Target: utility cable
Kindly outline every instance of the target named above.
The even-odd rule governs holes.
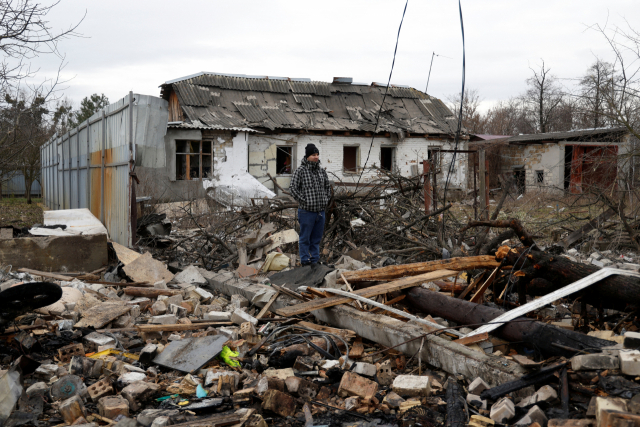
[[[390,84],[395,63],[400,34],[403,22],[406,12],[408,4],[408,0],[406,1],[402,16],[398,30],[392,63],[387,85],[386,86],[383,98],[378,111],[376,118],[375,127],[372,136],[371,142],[368,151],[367,157],[358,178],[355,189],[355,193],[357,193],[359,184],[368,162],[373,144],[374,143],[375,135],[378,130],[378,126],[383,107],[389,90]]]

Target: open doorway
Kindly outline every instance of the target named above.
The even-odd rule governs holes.
[[[393,166],[395,154],[395,147],[381,147],[381,169],[386,170],[393,173]]]
[[[564,166],[564,190],[569,190],[570,186],[571,178],[571,169],[573,154],[573,145],[565,145]]]
[[[521,168],[514,169],[514,178],[517,191],[519,195],[523,194],[525,193],[526,185],[526,172],[523,167]]]

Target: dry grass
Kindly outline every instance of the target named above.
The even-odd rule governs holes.
[[[10,197],[0,199],[0,226],[30,227],[36,224],[43,224],[43,210],[41,204],[41,199],[37,198],[32,198],[32,204],[27,204],[26,198],[17,198]]]

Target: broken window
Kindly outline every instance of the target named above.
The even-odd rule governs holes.
[[[536,183],[541,184],[544,182],[544,171],[542,170],[536,170]]]
[[[343,168],[344,172],[351,173],[358,173],[359,155],[359,146],[343,146]]]
[[[278,146],[276,154],[276,173],[281,175],[284,174],[292,174],[292,160],[293,162],[292,153],[292,146]]]
[[[176,141],[176,180],[195,180],[212,177],[213,169],[212,141]]]
[[[381,147],[381,169],[389,171],[393,171],[393,167],[395,151],[395,147]]]

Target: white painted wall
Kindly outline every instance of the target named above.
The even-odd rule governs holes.
[[[248,138],[249,152],[249,172],[270,188],[274,188],[271,180],[266,176],[267,172],[276,178],[275,158],[278,145],[293,146],[295,162],[294,167],[298,166],[304,157],[306,144],[313,143],[319,148],[322,165],[326,168],[330,179],[346,182],[357,182],[359,174],[343,173],[343,146],[358,146],[360,154],[359,167],[368,167],[380,165],[381,146],[396,147],[394,169],[404,176],[412,176],[412,165],[418,165],[418,174],[422,171],[421,161],[428,158],[428,148],[439,147],[443,149],[454,149],[453,144],[449,142],[419,138],[408,138],[401,142],[393,142],[390,138],[376,137],[372,141],[372,137],[357,136],[289,134],[269,135],[250,134]],[[449,188],[466,188],[467,154],[457,154]],[[449,152],[442,154],[440,179],[445,179],[452,156]],[[363,174],[361,182],[366,182],[376,178],[375,172],[368,169]],[[280,175],[277,179],[279,184],[284,187],[288,186],[288,177]],[[463,150],[468,148],[465,140],[459,144],[458,149]],[[366,161],[370,146],[369,161]]]

